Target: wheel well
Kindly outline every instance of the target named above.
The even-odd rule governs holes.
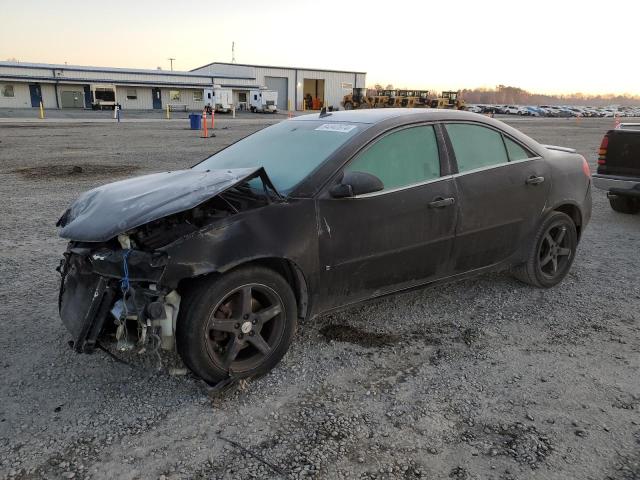
[[[260,265],[273,270],[280,274],[290,285],[295,295],[298,308],[298,316],[301,318],[306,318],[308,314],[309,298],[307,283],[303,273],[297,265],[289,260],[275,257],[277,258],[264,258],[255,260],[237,266],[239,267],[250,264]]]
[[[581,236],[582,218],[580,211],[578,207],[572,204],[564,204],[554,208],[554,211],[558,211],[567,214],[573,221],[576,227],[577,235],[579,240]]]
[[[293,262],[283,258],[262,258],[253,260],[233,266],[232,270],[250,265],[259,265],[263,267],[268,268],[278,273],[289,283],[296,298],[299,318],[306,318],[309,313],[309,296],[307,283],[304,275],[301,269]],[[177,289],[181,293],[189,289],[195,288],[203,279],[221,275],[230,270],[224,270],[224,272],[216,271],[211,272],[202,276],[184,279],[180,281]]]

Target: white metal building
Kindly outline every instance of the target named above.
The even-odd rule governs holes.
[[[41,101],[45,108],[91,108],[93,86],[115,87],[117,103],[124,109],[164,109],[168,105],[185,110],[202,110],[204,106],[203,96],[204,88],[210,88],[214,81],[211,76],[195,73],[170,71],[43,64],[0,62],[0,108],[21,108],[38,107]],[[237,78],[233,81],[249,81],[255,84],[255,78]],[[230,79],[219,78],[226,81]]]
[[[38,108],[41,102],[46,109],[57,108],[91,108],[96,88],[109,88],[115,91],[116,102],[124,109],[164,109],[167,105],[186,110],[202,110],[204,106],[204,89],[219,85],[233,90],[233,102],[238,109],[248,108],[250,91],[262,88],[278,91],[278,108],[282,111],[289,110],[317,109],[325,105],[339,108],[344,95],[351,92],[353,87],[365,87],[366,73],[360,72],[252,65],[215,62],[187,72],[47,64],[12,62],[0,62],[0,108]]]
[[[254,79],[253,83],[278,91],[278,109],[283,110],[294,109],[303,111],[303,100],[307,98],[316,99],[315,105],[307,103],[306,108],[311,108],[320,104],[341,108],[340,104],[345,94],[351,93],[354,87],[365,88],[366,73],[334,70],[301,68],[215,62],[192,70],[191,73],[204,74],[216,78],[218,83],[231,87],[234,91],[234,102],[239,105],[247,101],[248,89],[243,86],[243,82],[225,82],[222,77],[233,78],[249,77]]]

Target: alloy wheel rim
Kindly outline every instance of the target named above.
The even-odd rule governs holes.
[[[538,254],[539,268],[542,274],[549,278],[554,278],[563,272],[570,260],[573,253],[570,243],[570,237],[567,233],[568,228],[565,224],[561,224],[550,227],[545,234],[542,240]]]
[[[217,304],[209,318],[204,334],[207,352],[212,361],[220,368],[226,371],[242,372],[256,368],[266,360],[276,348],[284,330],[285,318],[283,302],[275,290],[263,284],[252,283],[238,287],[225,295],[222,301]]]

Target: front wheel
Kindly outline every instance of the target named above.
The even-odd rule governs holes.
[[[229,377],[241,378],[263,374],[272,369],[286,353],[295,333],[297,312],[295,296],[285,279],[272,270],[257,266],[240,268],[223,275],[207,279],[185,294],[185,300],[178,319],[176,337],[178,351],[187,366],[197,375],[210,384],[214,384]]]
[[[526,262],[513,268],[513,273],[516,278],[528,284],[543,288],[550,288],[561,282],[569,271],[574,259],[578,242],[576,225],[569,216],[561,212],[552,212],[540,226],[529,248],[528,257]]]
[[[624,196],[617,195],[609,196],[609,201],[612,209],[617,212],[621,213],[630,214],[637,214],[640,210],[640,200],[635,198]]]

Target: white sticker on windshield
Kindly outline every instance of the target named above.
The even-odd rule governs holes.
[[[335,123],[331,123],[329,124],[324,124],[316,128],[315,130],[322,131],[326,131],[343,133],[347,133],[351,131],[356,128],[356,125],[352,125]]]

